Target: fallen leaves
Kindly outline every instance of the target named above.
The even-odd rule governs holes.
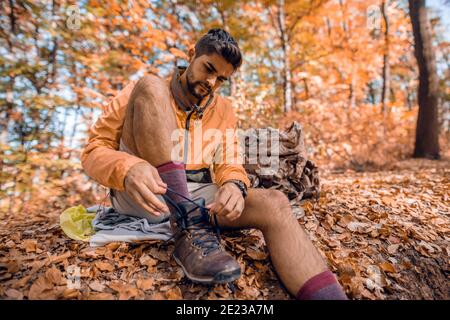
[[[136,282],[137,288],[144,291],[150,290],[154,288],[154,281],[152,278],[148,278],[146,279],[138,279]]]
[[[95,267],[99,269],[100,271],[104,271],[111,272],[114,270],[114,266],[110,263],[105,261],[99,261],[94,263]]]
[[[71,257],[72,253],[70,251],[66,251],[66,252],[60,255],[54,256],[53,255],[50,259],[50,262],[54,264],[57,264],[65,260],[66,260]]]
[[[53,285],[59,285],[63,284],[64,281],[62,273],[60,270],[54,267],[52,267],[46,271],[45,276]]]
[[[27,253],[36,252],[37,250],[37,240],[31,239],[29,239],[24,241],[22,246],[26,251]]]
[[[387,247],[387,250],[390,255],[394,255],[398,250],[400,246],[399,244],[392,244]]]
[[[181,290],[178,286],[176,286],[172,289],[167,291],[166,294],[166,298],[169,300],[178,300],[183,299],[183,296]]]
[[[108,284],[108,287],[118,293],[118,299],[121,300],[128,300],[134,298],[138,296],[139,292],[137,288],[131,285],[126,284],[118,281],[112,281],[112,282]]]
[[[6,268],[7,272],[10,273],[15,273],[19,271],[20,270],[19,263],[15,260],[11,260],[6,263],[2,263],[0,264],[0,268]]]
[[[396,273],[396,269],[395,268],[391,263],[387,262],[382,262],[384,263],[380,263],[379,266],[383,271],[390,273]]]
[[[16,300],[22,300],[23,298],[23,293],[15,289],[11,289],[13,288],[6,290],[5,294],[8,298]]]
[[[41,276],[33,283],[28,293],[28,298],[32,300],[37,300],[44,299],[44,300],[57,298],[56,294],[55,296],[54,286],[45,276]]]
[[[356,299],[448,299],[445,271],[450,250],[448,246],[449,223],[447,197],[449,182],[447,173],[438,170],[434,172],[427,168],[415,169],[410,164],[396,172],[326,173],[322,175],[322,197],[317,201],[301,202],[302,212],[298,219],[329,264],[350,297]],[[136,299],[286,299],[292,298],[281,285],[273,267],[261,232],[257,230],[243,230],[223,233],[223,242],[228,251],[236,257],[242,268],[242,277],[232,286],[224,285],[206,286],[192,283],[186,279],[182,270],[172,259],[173,244],[163,245],[159,240],[136,243],[111,243],[103,247],[92,248],[86,243],[69,240],[55,227],[59,211],[44,217],[25,211],[26,219],[17,216],[0,221],[0,293],[0,299],[93,299],[97,300]],[[80,287],[68,287],[69,268],[75,268],[79,273],[72,274],[79,282]]]
[[[363,233],[368,233],[371,231],[371,227],[369,224],[360,222],[353,221],[349,223],[346,226],[350,231],[365,234]]]
[[[89,288],[90,288],[95,291],[99,292],[103,292],[105,288],[105,286],[104,284],[99,282],[99,281],[96,280],[94,281],[89,284]]]
[[[254,260],[264,260],[268,257],[268,253],[264,252],[265,251],[256,250],[252,248],[247,248],[246,250],[246,254],[251,258]]]
[[[88,296],[88,300],[114,300],[116,299],[114,295],[111,293],[100,293],[94,292],[96,293],[90,293]]]
[[[147,255],[143,255],[139,260],[140,264],[147,267],[147,271],[150,272],[153,268],[158,262],[159,261]]]
[[[322,196],[318,202],[305,206],[306,217],[300,220],[321,250],[325,253],[332,265],[339,270],[338,275],[348,294],[354,298],[383,299],[392,297],[415,298],[419,295],[428,299],[441,299],[449,295],[443,290],[439,289],[445,281],[445,268],[435,272],[430,276],[430,270],[439,270],[440,260],[445,261],[443,254],[446,249],[446,234],[449,230],[449,221],[444,218],[449,211],[448,205],[441,201],[443,195],[449,192],[448,167],[443,166],[438,170],[434,168],[437,163],[416,160],[399,163],[398,171],[386,172],[361,173],[349,172],[342,174],[321,176],[324,182]],[[418,253],[425,262],[418,268],[413,266],[410,259],[412,251],[415,260]],[[351,264],[352,272],[342,271],[340,266]],[[418,285],[422,287],[432,286],[433,290],[416,290]],[[410,281],[403,281],[408,278],[415,279]],[[417,170],[418,165],[423,166]]]

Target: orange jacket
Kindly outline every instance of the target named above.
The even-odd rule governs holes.
[[[106,187],[122,191],[124,190],[124,180],[129,169],[134,165],[145,160],[119,150],[120,139],[128,102],[131,93],[137,81],[132,81],[108,104],[100,117],[90,129],[88,142],[81,155],[81,163],[87,175]],[[188,152],[190,161],[185,162],[187,172],[194,172],[206,168],[212,168],[212,180],[220,186],[227,180],[236,179],[244,182],[248,187],[250,182],[242,165],[236,162],[236,159],[214,163],[214,160],[207,162],[203,161],[204,155],[199,161],[198,157],[192,157],[194,146],[193,131],[201,127],[203,133],[209,129],[217,129],[225,135],[225,130],[229,129],[236,130],[236,118],[230,101],[215,94],[204,112],[201,120],[195,112],[191,115],[189,123],[186,121],[189,114],[178,107],[172,94],[171,99],[173,109],[176,113],[178,129],[184,129],[188,128],[190,143]],[[219,146],[211,147],[210,143],[201,141],[202,152],[215,153],[219,150],[225,152],[224,142]],[[234,134],[232,142],[234,146],[238,146],[238,140]],[[204,98],[200,107],[206,103]],[[170,88],[170,83],[166,80],[167,84]]]

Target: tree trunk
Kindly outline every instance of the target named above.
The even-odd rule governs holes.
[[[356,91],[355,93],[356,85],[356,73],[353,66],[352,68],[351,77],[349,87],[349,93],[348,97],[349,101],[349,109],[354,110],[356,106]]]
[[[436,71],[436,65],[435,58],[432,46],[431,32],[424,0],[409,0],[410,15],[413,29],[415,49],[415,56],[417,60],[419,71],[419,82],[418,97],[419,109],[417,122],[415,147],[413,156],[423,158],[440,159],[439,143],[438,139],[439,135],[438,108],[439,85]]]
[[[278,0],[278,21],[280,32],[280,38],[282,47],[283,57],[283,73],[284,95],[284,112],[290,112],[292,109],[292,85],[290,65],[289,57],[290,55],[290,46],[287,32],[286,27],[286,19],[284,5],[285,7],[285,0]]]
[[[381,10],[385,26],[384,35],[384,40],[383,63],[383,73],[382,71],[383,78],[383,82],[381,99],[382,107],[382,113],[385,114],[387,113],[387,104],[389,103],[390,89],[390,75],[389,52],[390,47],[389,30],[389,18],[387,10],[389,4],[389,0],[383,0],[381,6]]]
[[[309,93],[309,89],[307,81],[307,79],[305,78],[302,79],[304,86],[305,96],[305,100],[308,100],[310,98]]]

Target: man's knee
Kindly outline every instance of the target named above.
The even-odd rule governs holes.
[[[289,201],[285,194],[280,191],[276,190],[267,190],[266,194],[261,195],[261,207],[263,208],[261,216],[265,225],[269,226],[275,223],[284,223],[289,221],[292,215],[291,208]]]
[[[138,91],[146,93],[147,92],[152,92],[154,87],[158,85],[163,83],[164,80],[154,75],[147,75],[145,76],[144,76],[138,80],[135,87]]]
[[[164,79],[158,77],[153,75],[146,75],[139,80],[136,84],[134,90],[134,95],[137,99],[137,97],[151,97],[155,99],[169,99],[169,93],[167,85]]]

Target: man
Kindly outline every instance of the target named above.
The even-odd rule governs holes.
[[[91,129],[88,143],[82,155],[82,164],[88,175],[100,183],[112,189],[111,203],[118,212],[146,218],[152,223],[160,223],[169,219],[175,239],[174,258],[191,280],[203,283],[227,283],[240,277],[240,266],[231,255],[225,251],[214,231],[217,226],[221,228],[257,228],[262,231],[269,250],[273,265],[289,292],[299,299],[347,299],[341,287],[293,215],[288,200],[284,194],[275,190],[249,188],[249,181],[241,164],[231,161],[204,162],[205,156],[188,161],[188,151],[195,149],[193,135],[195,128],[202,128],[203,132],[213,129],[224,134],[229,129],[236,129],[236,119],[230,102],[216,94],[217,90],[242,64],[242,56],[236,41],[223,29],[212,29],[198,41],[189,52],[189,67],[178,68],[169,82],[154,76],[146,76],[124,88],[112,101]],[[179,129],[186,129],[183,152],[184,158],[183,162],[173,160],[173,132]],[[218,145],[201,143],[204,153],[217,155]],[[235,136],[232,144],[238,144]],[[210,174],[211,164],[214,180]]]

